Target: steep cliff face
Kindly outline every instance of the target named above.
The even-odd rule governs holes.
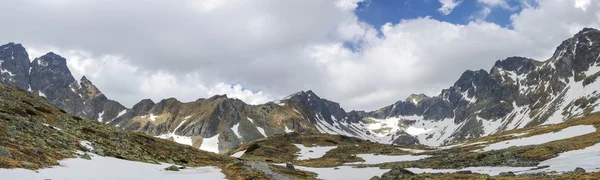
[[[119,103],[108,99],[85,76],[78,82],[72,75],[67,65],[66,59],[52,52],[46,54],[31,61],[23,45],[12,43],[0,46],[0,78],[3,83],[37,94],[44,97],[49,101],[69,113],[90,119],[101,121],[108,119],[114,119],[126,108]]]
[[[30,64],[29,57],[25,49],[21,44],[10,43],[5,45],[0,46],[0,82],[22,89],[28,89],[29,81],[29,70]]]
[[[405,144],[409,145],[420,144],[436,146],[470,138],[474,138],[514,129],[545,124],[551,124],[598,111],[600,83],[595,81],[600,74],[600,30],[586,28],[561,44],[549,60],[539,61],[522,57],[512,57],[497,61],[490,70],[465,71],[451,87],[442,90],[439,95],[429,96],[422,94],[413,94],[406,99],[372,112],[356,111],[347,112],[337,103],[321,98],[311,91],[299,92],[282,99],[260,105],[249,105],[239,100],[221,96],[184,103],[172,98],[155,103],[151,100],[143,100],[129,109],[107,98],[85,76],[78,82],[73,78],[66,65],[65,59],[53,53],[49,53],[30,62],[22,45],[11,43],[0,47],[0,62],[2,82],[45,96],[51,102],[62,108],[67,112],[127,129],[142,132],[215,152],[225,152],[241,144],[271,135],[289,132],[341,134],[384,143]]]

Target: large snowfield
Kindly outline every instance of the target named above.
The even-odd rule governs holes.
[[[381,169],[377,167],[360,168],[356,168],[349,166],[338,166],[339,169],[334,169],[333,167],[327,168],[315,168],[299,166],[295,166],[296,169],[298,169],[317,173],[318,174],[317,178],[327,180],[363,180],[368,179],[374,176],[380,176],[384,173],[388,172],[390,169]]]
[[[176,180],[201,179],[214,180],[225,179],[226,177],[218,167],[204,167],[183,169],[180,171],[166,171],[165,168],[172,165],[164,163],[160,165],[131,161],[123,160],[111,157],[104,157],[96,155],[91,155],[93,160],[88,160],[79,158],[67,159],[59,161],[60,165],[49,168],[40,169],[36,171],[24,169],[0,169],[0,179],[23,180],[41,180],[45,179],[60,180],[151,180],[165,180],[163,179]]]
[[[553,141],[570,138],[596,132],[595,126],[591,125],[580,125],[576,126],[568,127],[557,132],[555,132],[544,134],[521,138],[500,142],[488,145],[483,149],[484,151],[504,149],[513,146],[518,146],[535,145],[547,143]]]

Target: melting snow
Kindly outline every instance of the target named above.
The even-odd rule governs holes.
[[[417,135],[429,132],[433,129],[420,128],[412,127],[413,126],[409,127],[404,131],[407,133],[414,136]]]
[[[384,155],[364,154],[358,154],[357,156],[365,160],[365,162],[361,162],[347,163],[345,164],[378,164],[390,162],[391,162],[414,161],[424,159],[430,157],[429,155],[420,155],[416,156],[412,155],[402,155],[398,156],[388,155]]]
[[[559,156],[551,159],[540,162],[540,166],[547,165],[551,167],[542,170],[544,171],[553,171],[562,172],[573,171],[575,168],[580,167],[586,170],[586,172],[596,172],[600,171],[600,155],[600,143],[591,146],[583,149],[565,152],[559,154]]]
[[[258,126],[256,126],[256,127],[261,134],[265,137],[267,137],[267,136],[264,129]]]
[[[93,151],[94,149],[92,145],[91,146],[91,142],[87,141],[81,141],[78,143],[83,146],[90,151]]]
[[[34,171],[23,169],[0,169],[0,173],[3,179],[87,179],[92,180],[115,179],[139,179],[150,180],[171,179],[175,180],[194,179],[225,179],[226,177],[218,167],[207,167],[189,168],[178,171],[166,171],[165,168],[171,166],[171,164],[153,164],[124,160],[111,157],[104,157],[96,155],[92,155],[92,160],[87,160],[79,158],[67,159],[59,161],[60,165],[49,168],[41,169]]]
[[[237,137],[241,139],[242,137],[239,133],[239,123],[238,123],[234,125],[231,129],[235,134]]]
[[[230,156],[234,157],[239,158],[245,153],[245,150],[241,151],[235,153]]]
[[[583,81],[575,82],[574,77],[570,77],[566,87],[564,91],[566,92],[563,98],[563,101],[558,109],[547,121],[543,123],[543,125],[550,124],[554,124],[563,122],[565,118],[562,114],[564,108],[571,102],[587,95],[594,94],[592,93],[600,88],[600,80],[597,80],[590,84],[583,86]],[[586,76],[590,76],[600,71],[600,66],[592,66],[584,73]],[[580,116],[584,113],[580,108],[575,108],[575,110],[571,109],[571,115],[572,118]],[[597,112],[595,108],[593,112]]]
[[[50,127],[57,130],[62,131],[62,129],[57,127],[55,127],[45,123],[41,123],[45,126]]]
[[[318,174],[317,178],[327,180],[336,180],[340,179],[349,180],[361,180],[368,179],[374,176],[380,176],[384,173],[389,171],[389,169],[381,169],[377,167],[356,168],[349,166],[338,166],[339,169],[335,170],[334,167],[326,168],[316,168],[300,166],[295,166],[296,169],[307,171],[314,172]]]
[[[177,143],[191,146],[193,145],[191,137],[183,136],[176,135],[175,132],[187,121],[185,120],[184,120],[175,128],[173,132],[167,134],[159,135],[161,136],[156,136],[157,138],[166,139],[173,138],[173,141],[177,142]]]
[[[267,137],[267,136],[264,129],[255,124],[254,124],[253,119],[252,119],[248,117],[247,118],[250,122],[255,125],[255,126],[261,134],[265,137]]]
[[[102,111],[102,112],[98,114],[98,122],[103,122],[103,117],[102,117],[104,113],[104,111]]]
[[[218,134],[214,136],[209,138],[204,138],[200,147],[201,150],[209,151],[210,152],[219,153],[218,142],[219,142],[218,137],[219,136]]]
[[[149,118],[151,121],[155,121],[158,116],[155,116],[155,115],[151,113]]]
[[[287,133],[289,133],[294,132],[294,131],[290,129],[286,126],[283,127],[285,127],[284,131]]]
[[[409,152],[414,153],[420,153],[429,152],[433,150],[422,150],[416,149],[400,148],[396,148],[398,149]]]
[[[435,169],[423,168],[425,169],[419,168],[406,168],[406,170],[408,170],[412,172],[417,174],[424,173],[450,173],[460,171],[464,171],[468,170],[473,172],[474,173],[478,173],[491,175],[493,176],[498,175],[502,172],[506,172],[510,171],[516,173],[527,171],[536,167],[466,167],[468,168],[458,169]]]
[[[591,133],[596,132],[596,130],[593,125],[577,125],[579,126],[574,126],[563,129],[558,132],[554,132],[522,138],[505,141],[500,142],[488,145],[483,149],[484,151],[504,149],[513,146],[522,146],[543,144],[549,142],[583,135]]]
[[[117,116],[117,118],[125,114],[127,110],[122,110],[124,111],[119,112]]]
[[[0,68],[0,74],[5,73],[9,74],[9,76],[14,76],[16,75],[11,72],[5,69]]]
[[[299,156],[298,154],[297,160],[306,160],[310,159],[319,158],[323,156],[327,152],[332,149],[334,149],[338,147],[336,146],[323,146],[307,147],[301,144],[293,144],[300,149]]]

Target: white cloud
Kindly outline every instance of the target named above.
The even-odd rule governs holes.
[[[455,8],[461,4],[462,2],[462,0],[439,0],[442,6],[438,9],[438,11],[445,15],[449,15],[453,10]]]
[[[358,7],[358,3],[365,1],[366,0],[338,0],[336,4],[336,5],[342,9],[351,11],[357,8]]]
[[[480,11],[476,12],[469,17],[470,20],[473,20],[479,22],[484,21],[490,13],[491,13],[492,9],[491,7],[483,7]]]
[[[585,11],[590,4],[591,0],[575,0],[575,5],[573,5],[577,8],[583,9]]]
[[[206,92],[210,96],[226,94],[230,98],[236,98],[241,100],[249,104],[253,104],[253,105],[266,103],[273,99],[267,95],[263,91],[254,92],[248,89],[244,89],[241,84],[230,85],[223,83],[218,83]]]
[[[429,18],[405,19],[396,24],[388,23],[381,27],[374,27],[357,19],[352,10],[358,1],[326,1],[322,0],[290,1],[268,0],[251,3],[244,1],[146,1],[142,7],[138,0],[93,1],[77,1],[57,3],[14,0],[16,1],[0,1],[0,7],[22,7],[0,11],[0,17],[20,17],[21,21],[0,20],[4,24],[11,24],[11,28],[0,28],[0,42],[22,42],[36,57],[55,46],[58,53],[66,57],[76,78],[86,74],[109,98],[118,100],[129,106],[144,98],[150,98],[156,101],[173,96],[184,102],[223,93],[253,104],[280,98],[301,90],[313,89],[319,96],[341,103],[346,110],[359,109],[373,110],[406,98],[411,93],[425,93],[435,95],[452,84],[465,70],[489,69],[495,61],[510,56],[523,56],[544,60],[549,57],[559,43],[585,27],[600,27],[600,2],[594,1],[579,6],[575,0],[548,0],[526,5],[511,16],[511,29],[493,23],[477,20],[464,24],[454,24]],[[343,42],[357,43],[357,49],[348,49]],[[186,5],[193,2],[204,3],[190,8]],[[447,10],[448,14],[461,2],[447,1],[457,4]]]
[[[486,6],[491,7],[499,7],[507,9],[512,9],[512,8],[507,2],[507,0],[477,0],[477,2]]]

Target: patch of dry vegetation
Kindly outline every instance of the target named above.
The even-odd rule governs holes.
[[[79,142],[84,140],[90,141],[95,150],[91,153],[128,160],[152,163],[166,162],[193,167],[204,166],[216,166],[221,168],[223,173],[230,179],[266,179],[262,172],[250,171],[236,164],[236,159],[222,155],[203,151],[187,146],[181,145],[171,141],[155,138],[144,134],[127,131],[97,122],[70,115],[48,103],[44,98],[29,93],[0,83],[0,147],[8,151],[11,155],[0,156],[0,168],[20,168],[35,169],[58,165],[58,160],[75,157],[75,151],[88,151]]]

